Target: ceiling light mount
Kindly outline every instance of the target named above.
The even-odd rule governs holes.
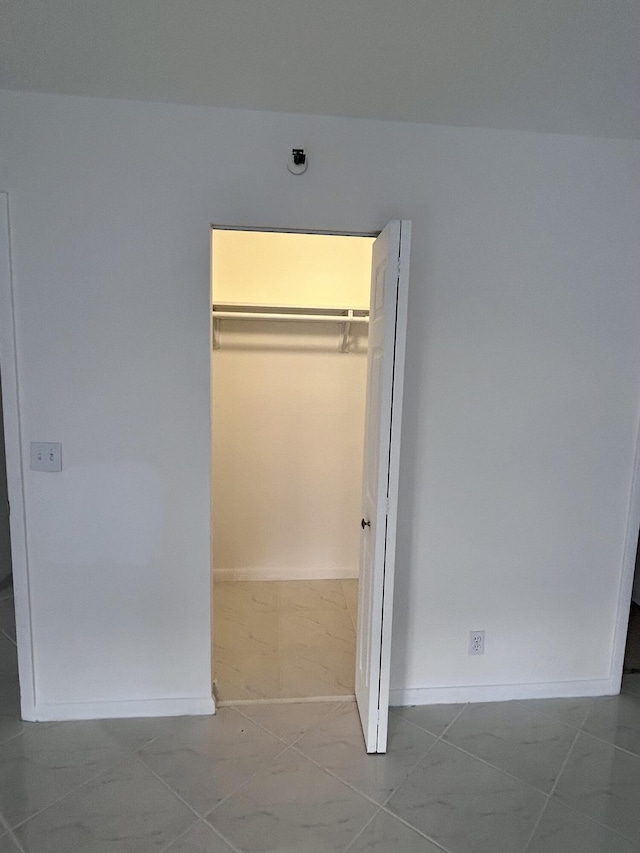
[[[300,148],[293,148],[287,164],[287,168],[291,173],[296,175],[304,173],[308,167],[308,158],[304,149]]]

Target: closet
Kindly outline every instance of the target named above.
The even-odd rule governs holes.
[[[211,375],[212,465],[213,676],[220,702],[352,695],[354,691],[355,649],[369,303],[372,238],[222,229],[212,229],[212,338]]]

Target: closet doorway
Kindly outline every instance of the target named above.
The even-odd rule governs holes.
[[[409,223],[392,222],[376,240],[372,237],[212,228],[212,348],[211,377],[212,463],[213,676],[219,702],[293,701],[357,695],[368,751],[385,751],[388,698],[388,669],[400,418],[392,419],[394,403],[401,402],[406,284],[399,288],[402,247],[406,280]],[[370,308],[375,347],[368,347]]]

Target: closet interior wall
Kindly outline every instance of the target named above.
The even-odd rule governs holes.
[[[212,354],[212,504],[214,580],[291,580],[357,577],[366,379],[367,325],[352,325],[349,353],[340,352],[342,330],[339,323],[279,322],[275,320],[219,321],[219,347]],[[371,240],[364,238],[214,230],[212,253],[212,300],[216,303],[242,303],[321,308],[368,308]]]

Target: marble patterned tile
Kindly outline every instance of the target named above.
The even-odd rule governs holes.
[[[294,750],[290,748],[265,769],[258,773],[243,787],[208,815],[207,820],[236,846],[246,853],[260,853],[264,851],[295,851],[299,853],[336,853],[343,850],[351,839],[361,830],[376,811],[373,804]]]
[[[359,584],[358,579],[345,579],[341,581],[344,597],[355,627],[357,623],[358,604]]]
[[[256,655],[270,655],[277,654],[279,646],[279,627],[276,609],[272,613],[243,611],[237,612],[224,611],[219,614],[215,614],[213,628],[215,650],[219,653],[229,652],[234,653],[240,652]]]
[[[0,837],[0,853],[23,853],[17,845],[8,834]],[[2,831],[0,827],[0,832]]]
[[[183,722],[171,732],[152,741],[138,752],[143,761],[200,814],[204,815],[225,797],[234,791],[266,762],[272,760],[285,747],[282,742],[231,708],[221,708],[214,717],[183,718]]]
[[[98,721],[79,721],[70,723],[34,724],[25,729],[22,734],[0,745],[0,811],[12,827],[103,771],[121,759],[127,752],[102,727]]]
[[[14,714],[0,716],[0,744],[17,736],[23,732],[25,725],[19,717],[18,714],[18,708],[16,704],[16,713]]]
[[[355,667],[354,660],[340,656],[333,659],[319,660],[316,653],[307,656],[302,652],[297,651],[289,656],[283,656],[280,661],[281,693],[282,698],[300,698],[320,696],[332,697],[353,695],[355,688]]]
[[[636,754],[640,756],[640,696],[629,694],[622,694],[618,696],[602,697],[595,700],[582,729],[592,735]]]
[[[278,591],[277,586],[274,582],[251,581],[249,582],[215,582],[213,586],[213,606],[214,616],[226,612],[237,614],[255,613],[260,612],[269,614],[274,612],[278,606]]]
[[[213,670],[219,697],[225,701],[256,699],[299,698],[353,694],[355,661],[355,629],[340,580],[216,583],[214,592]]]
[[[162,853],[234,853],[232,848],[206,823],[201,821],[162,851]]]
[[[313,613],[280,614],[280,650],[282,655],[289,655],[298,651],[308,657],[314,656],[318,659],[325,659],[336,655],[349,656],[355,661],[355,633],[350,615],[346,609],[342,611],[320,611]]]
[[[518,704],[532,711],[550,716],[576,728],[580,728],[593,704],[593,698],[556,698],[552,699],[541,699],[519,700]]]
[[[279,597],[279,606],[282,613],[299,611],[316,613],[331,610],[347,610],[347,606],[341,580],[310,580],[308,581],[293,581],[277,582]]]
[[[445,743],[439,741],[425,756],[388,802],[387,809],[396,814],[452,853],[521,853],[547,800],[543,794]]]
[[[281,671],[279,655],[275,654],[269,655],[253,655],[241,650],[231,652],[227,650],[219,652],[216,648],[213,660],[213,674],[217,684],[220,699],[226,701],[256,699],[281,698]]]
[[[640,674],[626,674],[622,680],[622,692],[629,693],[640,697]]]
[[[16,707],[16,702],[19,709],[20,690],[18,676],[19,675],[10,673],[0,674],[0,714],[13,713]]]
[[[141,853],[157,853],[195,821],[197,817],[135,758],[131,756],[18,827],[15,833],[26,853]]]
[[[146,718],[106,719],[100,721],[100,725],[110,736],[115,741],[128,751],[138,749],[157,737],[170,732],[182,723],[185,718],[179,717],[148,717]]]
[[[548,804],[525,853],[633,853],[637,853],[637,846],[632,842],[615,833],[606,827],[596,823],[552,798]]]
[[[276,611],[270,614],[260,612],[252,613],[225,614],[214,621],[213,672],[226,698],[272,698],[279,695],[279,630]],[[235,688],[232,694],[229,690],[232,684]],[[242,693],[237,692],[237,687],[242,687]]]
[[[348,846],[346,853],[443,853],[442,848],[435,845],[417,832],[381,809],[360,835]]]
[[[18,675],[17,654],[17,649],[16,645],[3,635],[0,635],[0,677],[15,679]]]
[[[288,744],[294,743],[308,731],[312,729],[331,713],[339,707],[339,703],[325,702],[305,702],[303,703],[287,703],[246,705],[238,707],[238,711]]]
[[[301,739],[295,747],[322,767],[328,770],[353,787],[380,803],[384,803],[436,741],[435,737],[396,717],[389,719],[388,753],[379,755],[368,755],[365,751],[361,725],[355,702],[348,702],[339,708]]]
[[[517,702],[497,702],[467,705],[444,735],[444,739],[547,793],[551,791],[576,736],[576,730],[549,716],[533,711]]]
[[[640,811],[638,807],[640,800],[640,757],[628,753],[609,744],[594,738],[587,734],[580,734],[557,784],[554,794],[558,799],[589,817],[628,837],[640,847]]]
[[[410,706],[396,706],[391,708],[390,712],[414,724],[436,736],[440,736],[466,705],[462,704],[442,704],[440,705]]]
[[[6,634],[15,642],[16,638],[16,632],[15,611],[13,598],[0,600],[0,632],[4,632]]]

